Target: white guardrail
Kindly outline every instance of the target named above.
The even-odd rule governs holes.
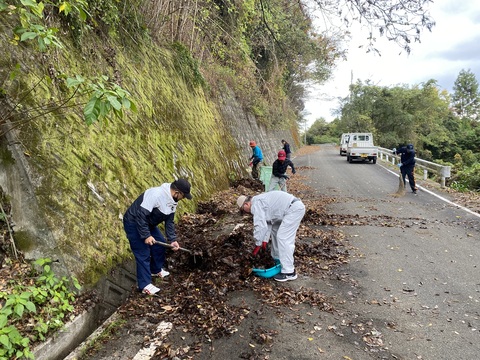
[[[428,172],[435,173],[440,179],[440,183],[441,187],[445,187],[445,179],[451,176],[451,167],[438,164],[421,159],[416,157],[416,167],[423,169],[423,179],[427,180],[428,176]],[[392,150],[384,148],[378,147],[378,157],[383,161],[390,162],[395,165],[399,162],[400,156],[393,154]]]

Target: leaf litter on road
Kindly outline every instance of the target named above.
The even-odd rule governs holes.
[[[168,251],[168,268],[171,273],[169,277],[157,280],[156,285],[161,288],[160,299],[148,297],[135,292],[121,308],[122,313],[133,325],[141,319],[150,323],[152,327],[162,321],[171,322],[173,326],[189,336],[193,340],[188,346],[175,344],[167,339],[157,349],[154,359],[167,359],[176,356],[187,358],[207,348],[212,351],[210,340],[232,335],[253,310],[246,304],[231,304],[228,297],[231,293],[239,291],[252,291],[264,305],[276,309],[290,308],[303,304],[309,304],[323,311],[334,312],[333,301],[316,289],[303,287],[297,288],[282,286],[270,279],[259,278],[252,274],[252,267],[268,268],[274,265],[268,251],[258,258],[252,257],[253,243],[253,224],[250,214],[240,214],[236,205],[238,195],[254,195],[263,192],[263,183],[250,179],[242,179],[233,183],[229,189],[215,194],[207,201],[199,203],[197,213],[184,215],[176,226],[180,245],[202,255],[202,262],[197,266],[189,261],[189,254]],[[344,235],[339,231],[322,225],[327,220],[326,206],[333,199],[311,193],[310,197],[303,199],[308,212],[297,233],[295,260],[297,272],[303,276],[321,278],[334,268],[348,261],[348,252],[343,245]],[[245,349],[245,358],[262,358],[259,351],[274,345],[276,331],[269,329],[257,329],[252,344],[256,348],[249,347]],[[289,191],[295,195],[307,191],[307,187],[301,182],[303,178],[298,173],[289,180]],[[154,336],[146,336],[144,346],[157,340]],[[300,315],[295,321],[302,324],[303,320]],[[298,172],[305,170],[299,167]]]

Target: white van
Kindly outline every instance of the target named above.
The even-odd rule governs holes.
[[[341,135],[340,142],[340,154],[341,156],[345,156],[347,152],[347,147],[350,136],[350,134],[348,133],[344,133]]]

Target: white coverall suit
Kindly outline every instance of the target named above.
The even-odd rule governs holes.
[[[254,231],[253,235],[256,246],[261,246],[263,242],[268,242],[271,233],[272,243],[271,254],[274,259],[279,259],[282,267],[281,273],[293,273],[295,269],[294,264],[295,236],[301,221],[305,213],[305,206],[301,200],[288,193],[281,191],[271,191],[252,197],[250,211],[253,215]]]

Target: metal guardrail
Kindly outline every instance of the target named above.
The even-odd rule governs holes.
[[[440,177],[440,183],[441,187],[445,187],[445,180],[451,176],[451,167],[438,164],[424,160],[419,158],[415,158],[416,162],[416,166],[423,169],[423,179],[427,180],[428,176],[428,172],[434,173]],[[390,162],[395,165],[399,162],[400,156],[393,154],[392,150],[384,148],[378,147],[378,157],[383,161]]]

